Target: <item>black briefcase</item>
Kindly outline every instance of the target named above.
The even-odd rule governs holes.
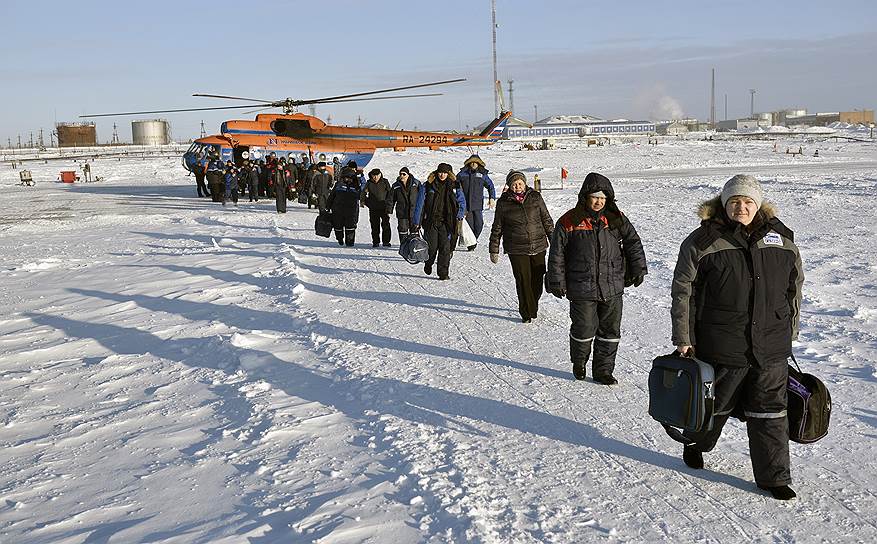
[[[689,441],[682,436],[682,431],[700,432],[712,429],[713,420],[715,371],[711,365],[692,357],[685,357],[676,352],[667,355],[656,357],[653,361],[648,380],[649,394],[649,415],[664,426],[667,433],[676,440],[685,443]]]

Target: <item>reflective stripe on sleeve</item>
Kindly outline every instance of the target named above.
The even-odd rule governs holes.
[[[782,410],[784,411],[773,413],[768,413],[754,412],[744,411],[744,416],[758,419],[770,419],[783,418],[787,416],[787,410]]]

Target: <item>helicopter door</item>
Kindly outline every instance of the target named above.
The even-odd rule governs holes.
[[[240,166],[244,160],[249,158],[250,155],[248,146],[238,146],[233,149],[233,161],[235,165]]]

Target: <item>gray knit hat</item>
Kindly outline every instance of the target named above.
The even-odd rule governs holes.
[[[761,186],[757,179],[750,175],[738,174],[733,177],[726,182],[721,193],[721,202],[723,207],[726,206],[728,200],[734,196],[745,196],[751,198],[756,204],[759,209],[761,207],[763,199],[763,191]]]

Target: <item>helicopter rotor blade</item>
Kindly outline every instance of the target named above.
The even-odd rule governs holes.
[[[408,98],[438,96],[442,96],[444,93],[429,93],[425,94],[403,95],[398,96],[386,97],[357,98],[333,100],[297,102],[298,105],[311,104],[332,104],[346,102],[366,101],[377,100],[384,100]]]
[[[458,79],[448,80],[436,82],[414,85],[392,88],[381,90],[328,97],[316,99],[304,100],[296,100],[292,101],[293,104],[298,105],[317,103],[336,100],[384,93],[410,89],[454,83],[463,81],[467,81],[464,77]]]
[[[258,105],[250,104],[245,105],[218,107],[190,108],[144,111],[109,113],[102,114],[80,115],[79,118],[105,117],[118,116],[141,115],[145,114],[168,113],[202,111],[237,109],[252,108]],[[260,105],[266,108],[277,107],[274,103],[265,103]]]
[[[265,103],[273,102],[271,100],[255,99],[251,98],[239,97],[223,95],[207,94],[201,93],[193,93],[192,96],[199,97],[205,97],[218,98],[238,100]]]
[[[261,108],[253,110],[242,112],[245,115],[247,115],[264,111],[268,109],[271,109],[271,107],[264,107],[266,108]]]

